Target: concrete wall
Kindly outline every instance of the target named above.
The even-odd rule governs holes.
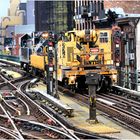
[[[16,25],[15,28],[15,34],[27,34],[25,33],[29,34],[35,31],[35,27],[34,24],[29,24],[31,25]]]

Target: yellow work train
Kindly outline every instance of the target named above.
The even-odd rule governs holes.
[[[90,72],[95,72],[99,74],[100,76],[99,80],[99,84],[101,90],[103,86],[108,88],[109,87],[117,82],[117,71],[115,67],[114,60],[114,56],[112,44],[112,32],[113,34],[112,28],[103,28],[105,29],[87,30],[75,30],[67,32],[57,44],[57,65],[58,63],[57,70],[57,78],[63,85],[67,86],[72,89],[77,89],[81,90],[86,88],[88,86],[85,84],[86,78],[86,74]],[[43,63],[47,63],[47,57],[44,61],[44,55],[32,54],[30,56],[30,60],[28,64],[21,61],[22,65],[22,67],[26,67],[27,69],[32,71],[36,74],[39,73],[43,74],[45,64]],[[27,65],[29,66],[25,66],[23,65]],[[47,52],[46,55],[47,56]]]
[[[86,31],[87,30],[79,31],[75,31],[77,30],[71,31],[66,33],[66,36],[62,40],[58,42],[58,80],[62,82],[63,84],[68,86],[73,89],[79,89],[81,90],[87,87],[85,83],[86,79],[86,74],[90,72],[95,72],[101,75],[101,80],[100,78],[99,85],[100,85],[108,87],[113,83],[117,83],[117,71],[114,66],[113,61],[112,44],[111,37],[112,31],[110,28],[106,28],[101,30],[101,29]]]

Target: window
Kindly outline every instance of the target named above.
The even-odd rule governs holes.
[[[100,43],[107,43],[108,41],[108,33],[106,32],[100,32],[100,36],[99,40],[100,38]]]
[[[135,40],[131,39],[130,38],[129,45],[130,52],[133,52],[134,50],[134,41]]]

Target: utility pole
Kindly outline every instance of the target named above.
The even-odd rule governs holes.
[[[54,56],[53,51],[54,53],[53,48],[54,50],[53,42],[50,40],[48,40],[48,45],[47,49],[48,55],[48,64],[46,65],[47,75],[47,79],[48,83],[47,86],[47,90],[48,94],[52,95],[53,97],[53,79],[54,65],[54,61],[53,63]]]
[[[54,34],[51,33],[53,32],[48,32],[50,33],[44,33],[42,36],[46,39],[45,44],[46,48],[45,52],[44,53],[44,66],[45,72],[46,82],[47,94],[49,94],[57,98],[59,98],[58,93],[58,88],[57,73],[57,47],[56,42],[57,44],[56,39],[58,38],[55,38]],[[48,62],[46,63],[45,53],[46,51],[47,56],[47,60]],[[55,84],[53,78],[55,77]]]
[[[58,77],[57,72],[57,59],[58,61],[57,56],[57,45],[55,44],[54,52],[55,64],[55,91],[54,96],[57,98],[59,98],[58,91],[58,82],[57,75]]]

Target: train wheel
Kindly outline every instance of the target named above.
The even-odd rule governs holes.
[[[106,76],[105,78],[105,76],[101,76],[99,80],[99,85],[98,83],[97,91],[100,93],[105,93],[109,91],[110,91],[112,83],[111,80],[112,79]]]
[[[75,83],[74,85],[70,85],[70,89],[72,92],[76,92],[76,88]]]
[[[23,69],[24,63],[22,61],[20,64],[21,69]]]
[[[26,64],[25,69],[26,72],[29,72],[29,66],[30,65]]]
[[[68,78],[63,78],[62,83],[64,87],[68,87]]]
[[[86,79],[85,76],[79,76],[81,77],[77,77],[76,80],[76,92],[81,93],[81,94],[85,93],[86,89],[87,89],[87,85],[85,83]]]
[[[32,68],[32,72],[35,77],[37,74],[37,69],[36,68]]]

